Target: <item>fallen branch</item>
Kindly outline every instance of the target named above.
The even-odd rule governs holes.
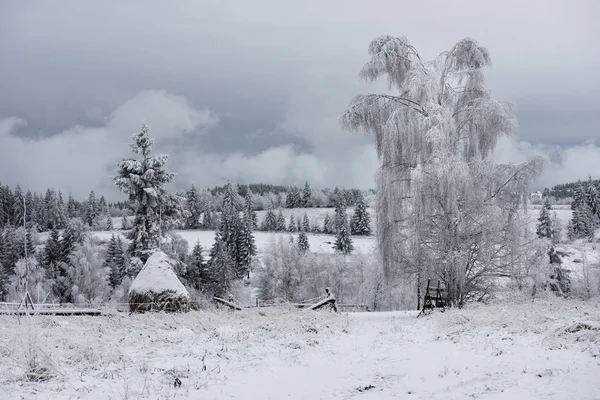
[[[325,306],[330,304],[334,311],[338,313],[338,308],[337,308],[335,296],[330,292],[329,288],[326,288],[327,297],[324,299],[313,305],[308,308],[310,310],[317,310]]]
[[[237,310],[241,311],[242,309],[242,307],[234,303],[215,296],[214,299],[216,301],[228,306],[229,307],[235,310]]]

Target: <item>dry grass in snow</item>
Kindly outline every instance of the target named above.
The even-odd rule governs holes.
[[[15,317],[0,317],[0,398],[55,399],[343,399],[460,399],[465,398],[498,399],[597,399],[600,392],[600,303],[553,299],[497,303],[489,306],[479,305],[416,319],[416,312],[334,314],[329,312],[308,312],[295,309],[251,309],[240,312],[192,312],[180,315],[152,314],[103,317],[35,317],[22,319],[20,325]],[[47,381],[33,382],[26,378],[32,353],[49,372]],[[182,387],[173,387],[177,377]]]

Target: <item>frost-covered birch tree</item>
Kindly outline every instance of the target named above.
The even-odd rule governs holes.
[[[516,217],[529,181],[539,172],[543,162],[538,159],[519,165],[494,166],[490,156],[499,138],[512,133],[518,127],[510,105],[494,100],[485,86],[483,69],[491,65],[490,53],[473,39],[465,38],[431,61],[425,61],[406,38],[384,35],[374,39],[369,46],[370,59],[359,73],[367,82],[386,77],[390,93],[359,95],[352,99],[341,119],[342,128],[353,131],[361,131],[373,135],[380,164],[377,180],[376,214],[378,242],[383,263],[383,272],[388,283],[404,273],[420,276],[425,275],[442,279],[448,285],[450,301],[460,304],[474,287],[485,288],[488,276],[506,274],[522,243],[510,235],[523,236],[515,225],[520,219]]]
[[[114,180],[116,186],[127,195],[131,207],[134,211],[133,229],[129,233],[130,244],[129,251],[131,257],[145,262],[152,252],[159,247],[160,239],[162,218],[173,214],[171,209],[176,202],[166,191],[165,185],[173,180],[174,174],[166,172],[165,167],[168,157],[164,155],[152,156],[153,139],[150,138],[148,126],[144,123],[139,133],[133,135],[133,142],[131,146],[133,153],[141,157],[140,159],[130,158],[122,160],[119,164],[118,173]]]

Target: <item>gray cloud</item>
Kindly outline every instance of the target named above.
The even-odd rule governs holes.
[[[513,143],[529,143],[534,149],[551,148],[555,159],[569,160],[569,149],[589,148],[583,141],[599,137],[600,115],[600,54],[594,51],[600,32],[595,21],[600,10],[597,2],[531,1],[525,3],[515,0],[484,4],[479,1],[409,3],[393,1],[256,1],[231,3],[219,1],[110,1],[100,2],[62,1],[59,6],[48,2],[5,1],[0,4],[0,119],[4,119],[0,140],[2,181],[54,186],[82,194],[93,187],[109,189],[111,156],[125,155],[125,141],[144,117],[153,127],[152,134],[159,136],[158,147],[172,154],[170,165],[179,173],[178,184],[212,185],[232,180],[290,183],[307,179],[327,185],[372,187],[376,164],[369,137],[340,131],[336,119],[354,93],[384,90],[383,85],[367,85],[356,77],[367,56],[366,49],[371,38],[384,33],[407,36],[426,58],[434,57],[464,36],[471,36],[490,49],[494,63],[487,80],[496,97],[515,102],[521,127]],[[514,145],[499,150],[504,160],[519,159],[524,154]],[[564,160],[567,176],[587,173]],[[83,163],[90,178],[78,175],[81,167]],[[91,151],[104,145],[107,151]],[[56,174],[48,179],[47,170]]]

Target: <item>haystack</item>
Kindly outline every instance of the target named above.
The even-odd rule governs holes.
[[[187,290],[180,281],[173,270],[172,262],[166,254],[160,251],[157,251],[149,257],[144,266],[136,277],[131,286],[129,292],[129,306],[130,312],[160,311],[171,312],[185,312],[189,311],[189,294]]]

